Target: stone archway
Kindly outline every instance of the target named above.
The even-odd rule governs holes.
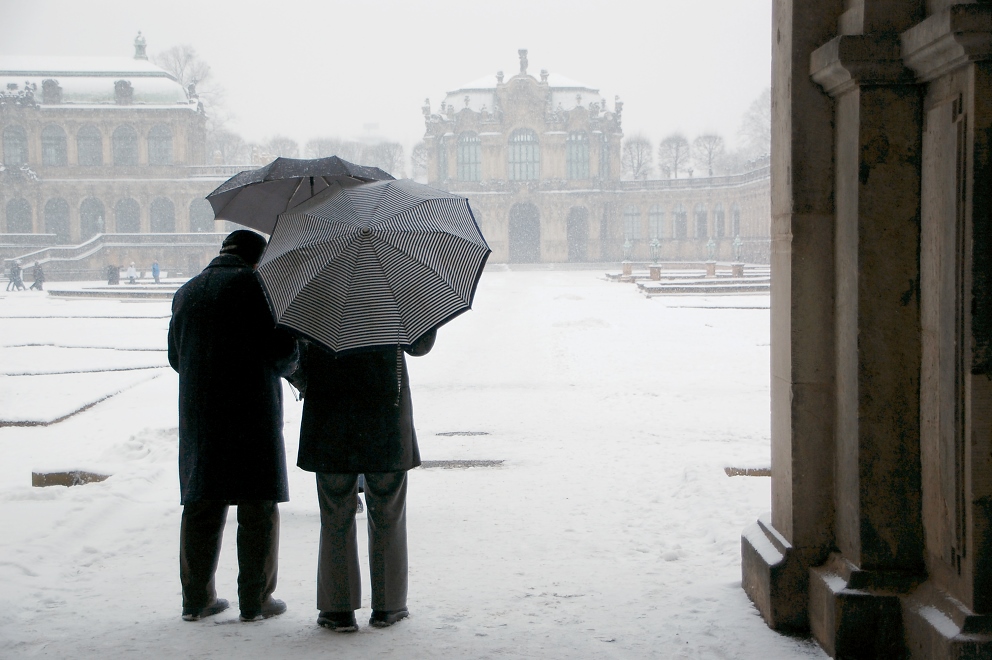
[[[572,262],[583,262],[588,260],[588,248],[589,230],[588,221],[589,211],[584,207],[573,207],[569,212],[566,225],[567,251],[567,261]]]
[[[530,203],[519,203],[511,207],[509,217],[509,261],[517,263],[535,263],[541,261],[540,236],[540,219],[538,207]]]

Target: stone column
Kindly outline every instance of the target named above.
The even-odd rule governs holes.
[[[925,529],[928,581],[902,603],[907,647],[913,658],[992,657],[992,387],[992,124],[992,9],[986,4],[956,5],[936,13],[901,35],[904,59],[926,86],[923,151],[921,282],[922,314],[921,432],[923,523]]]
[[[835,99],[836,212],[835,257],[836,294],[835,339],[835,545],[838,551],[810,574],[810,620],[812,632],[825,650],[835,656],[897,657],[902,647],[899,593],[908,592],[924,575],[920,489],[919,408],[920,335],[918,272],[922,97],[911,72],[902,65],[898,34],[840,35],[815,51],[811,58],[812,77]]]
[[[777,0],[773,4],[771,328],[771,419],[772,511],[743,532],[742,542],[742,586],[770,626],[781,631],[807,629],[808,568],[824,562],[833,544],[833,455],[834,197],[832,149],[829,138],[833,119],[833,102],[809,77],[809,54],[834,35],[836,22],[843,9],[843,0],[824,0],[813,3]]]

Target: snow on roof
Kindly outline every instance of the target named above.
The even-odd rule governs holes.
[[[105,76],[118,77],[159,77],[172,78],[166,71],[147,60],[122,57],[62,57],[40,56],[16,56],[0,55],[0,76],[23,76],[27,75],[51,77],[66,76],[101,77]]]
[[[122,57],[58,57],[0,56],[0,90],[15,91],[23,89],[26,82],[36,86],[34,97],[37,102],[42,103],[42,82],[53,78],[62,89],[62,105],[116,104],[115,84],[116,80],[128,80],[133,90],[131,105],[191,106],[191,101],[183,88],[169,73],[147,60]]]
[[[565,110],[570,110],[581,105],[586,107],[595,101],[605,108],[605,103],[598,90],[558,74],[550,73],[548,77],[548,83],[552,96],[552,107],[560,106]],[[494,106],[494,96],[497,84],[495,74],[478,79],[447,93],[443,102],[454,107],[456,112],[466,107],[474,111],[480,111],[484,105],[490,112]],[[464,102],[468,96],[468,105]]]

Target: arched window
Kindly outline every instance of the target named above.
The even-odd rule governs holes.
[[[640,213],[639,209],[633,206],[628,206],[624,208],[623,217],[624,239],[634,242],[640,239]]]
[[[49,125],[44,127],[41,134],[42,154],[42,165],[49,166],[63,167],[67,165],[67,141],[65,132],[61,127],[54,125]]]
[[[716,237],[721,238],[726,235],[725,228],[725,213],[722,204],[719,203],[715,205],[713,212],[714,216],[714,232]]]
[[[152,127],[148,135],[148,159],[149,165],[171,165],[173,162],[173,142],[172,131],[165,125],[159,124]]]
[[[465,132],[458,135],[457,146],[457,161],[456,166],[458,181],[479,181],[481,177],[481,139],[475,132]]]
[[[650,207],[648,216],[649,222],[649,238],[654,239],[662,238],[663,232],[664,212],[661,206],[656,204]]]
[[[708,215],[705,207],[701,204],[697,204],[694,210],[695,226],[695,238],[706,238],[708,234],[708,229],[707,225]]]
[[[152,201],[150,209],[150,231],[153,233],[171,233],[175,231],[175,217],[174,206],[171,200],[167,198],[158,198]]]
[[[206,233],[214,231],[214,213],[210,203],[203,198],[197,198],[192,201],[189,208],[190,222],[190,231],[196,233]]]
[[[26,234],[33,233],[33,228],[32,209],[28,201],[21,198],[9,200],[6,206],[6,232],[13,234]]]
[[[588,133],[581,131],[573,131],[568,134],[566,141],[566,173],[568,179],[585,179],[589,178],[589,142]]]
[[[610,153],[608,137],[605,132],[600,134],[600,140],[599,171],[599,179],[607,179],[610,175]]]
[[[739,206],[735,203],[732,207],[731,213],[732,235],[736,237],[741,235],[741,212]]]
[[[447,147],[442,137],[438,142],[438,179],[445,182],[449,177],[449,165]]]
[[[509,141],[508,166],[508,179],[513,180],[535,180],[539,178],[540,172],[540,149],[537,135],[533,130],[522,128],[514,131],[511,135]]]
[[[684,206],[680,202],[673,210],[673,236],[677,239],[683,239],[687,238],[687,212]]]
[[[99,166],[103,165],[103,149],[102,136],[99,130],[93,125],[83,125],[77,132],[77,161],[80,166]]]
[[[87,198],[80,204],[80,240],[85,241],[96,235],[104,232],[105,220],[105,209],[103,204],[97,198]]]
[[[55,239],[57,243],[68,243],[70,239],[69,218],[69,206],[65,199],[58,198],[49,199],[44,208],[45,232],[51,234],[55,234]]]
[[[115,231],[118,233],[140,233],[140,206],[136,200],[129,198],[125,198],[118,201],[115,206]]]
[[[138,137],[136,131],[130,126],[124,125],[119,127],[113,132],[112,140],[113,164],[117,166],[132,166],[138,164]]]
[[[26,132],[21,126],[7,126],[3,132],[3,163],[7,166],[20,166],[28,163],[28,146]]]

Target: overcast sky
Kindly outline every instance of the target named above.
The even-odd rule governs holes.
[[[716,131],[733,143],[743,111],[770,82],[771,0],[504,0],[422,1],[410,0],[278,2],[216,0],[0,0],[0,55],[132,56],[135,33],[144,32],[151,55],[177,44],[191,44],[211,66],[215,77],[223,85],[235,128],[250,140],[263,140],[278,133],[303,143],[314,136],[355,138],[372,132],[410,147],[425,132],[421,107],[427,97],[435,111],[447,92],[501,69],[509,76],[519,72],[517,48],[528,48],[529,72],[536,77],[542,68],[598,89],[610,101],[618,94],[624,102],[623,128],[627,136],[640,131],[655,141],[678,129],[692,137],[704,131]]]

